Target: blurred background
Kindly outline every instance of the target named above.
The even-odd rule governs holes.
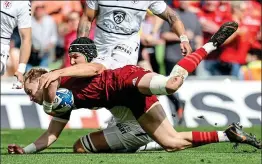
[[[261,86],[260,88],[261,74],[261,6],[259,0],[241,1],[214,1],[196,0],[192,1],[166,0],[167,4],[175,10],[185,25],[187,35],[194,50],[202,46],[218,29],[225,22],[234,20],[239,23],[239,28],[235,35],[232,36],[222,48],[209,55],[200,65],[177,94],[169,96],[170,109],[174,107],[179,117],[183,117],[185,124],[193,127],[202,124],[216,124],[211,116],[209,120],[197,121],[198,116],[207,114],[212,115],[209,111],[219,108],[220,114],[214,116],[219,120],[220,119],[223,126],[228,122],[225,117],[234,118],[246,122],[244,126],[251,126],[255,123],[261,124]],[[50,69],[55,69],[70,66],[67,50],[70,44],[76,37],[77,26],[86,1],[32,1],[32,50],[30,59],[28,63],[27,70],[36,66],[44,67]],[[165,22],[161,21],[148,10],[146,17],[141,27],[141,43],[139,57],[139,65],[164,75],[168,75],[173,67],[182,57],[179,45],[180,43],[175,34],[170,33],[169,25]],[[6,85],[10,80],[18,66],[20,38],[16,28],[12,37],[9,62],[7,66],[7,71],[1,82],[2,88],[6,88]],[[94,20],[90,34],[90,38],[94,38],[95,28],[95,22]],[[212,96],[208,100],[204,99],[206,93]],[[240,108],[244,108],[245,117],[242,116],[242,112]],[[183,115],[179,115],[180,111],[186,109]],[[9,91],[4,89],[4,93],[8,95]],[[10,122],[6,122],[7,126],[11,126]],[[216,107],[212,106],[213,101]],[[225,105],[221,103],[228,103]]]

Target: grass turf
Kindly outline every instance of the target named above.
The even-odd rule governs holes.
[[[214,163],[223,164],[261,164],[261,150],[255,150],[254,148],[247,145],[240,145],[236,150],[232,148],[233,144],[231,143],[223,143],[206,145],[201,147],[188,149],[178,152],[168,153],[164,151],[158,151],[142,152],[126,154],[72,154],[72,146],[76,139],[85,134],[93,130],[64,130],[57,142],[47,149],[37,154],[19,155],[9,155],[7,152],[7,145],[13,143],[18,144],[21,146],[25,146],[33,141],[42,134],[43,130],[39,129],[11,130],[3,129],[1,131],[1,163],[6,164],[61,164],[90,164],[119,164],[117,163],[126,164],[144,164],[148,163],[153,164],[189,164],[198,163],[202,164],[209,163],[216,164]],[[245,130],[254,134],[260,139],[261,137],[261,126],[256,126]],[[177,131],[189,131],[190,129],[178,126]],[[212,130],[215,129],[210,127],[208,128],[202,127],[194,130]],[[220,130],[224,128],[216,128],[216,130]]]

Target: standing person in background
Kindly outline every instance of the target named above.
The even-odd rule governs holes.
[[[69,13],[69,14],[67,18],[69,31],[65,36],[64,39],[64,46],[65,54],[63,67],[66,67],[71,65],[70,63],[70,59],[68,53],[69,48],[71,43],[77,38],[77,31],[78,25],[80,18],[80,16],[78,12],[73,12]]]
[[[31,69],[31,67],[35,66],[39,66],[47,68],[48,66],[49,60],[52,56],[52,54],[54,51],[55,46],[57,42],[57,35],[58,37],[57,31],[57,27],[52,17],[46,14],[44,5],[40,3],[35,3],[33,2],[32,4],[34,8],[34,13],[32,20],[32,29],[33,27],[32,34],[32,50],[30,58],[27,66],[27,70]]]
[[[160,68],[157,61],[156,52],[156,46],[159,45],[163,45],[164,43],[162,39],[160,39],[159,34],[159,32],[153,34],[153,29],[156,22],[156,20],[157,16],[153,15],[153,13],[148,10],[146,16],[141,25],[140,38],[141,38],[140,43],[139,56],[138,65],[142,66],[143,68],[151,70],[154,72],[158,73],[160,72],[159,70]]]
[[[219,8],[220,2],[218,1],[204,1],[202,8],[197,14],[199,18],[200,23],[202,27],[204,40],[205,44],[211,36],[219,29],[219,26],[225,22],[230,21],[231,19],[227,13],[223,11],[220,11]],[[209,75],[221,75],[220,67],[224,67],[219,63],[219,56],[221,52],[220,50],[216,50],[209,55],[204,62],[204,65],[205,69]],[[226,69],[228,68],[223,68]]]
[[[257,14],[256,14],[258,9],[254,6],[250,12],[251,8],[250,9],[249,5],[250,2],[238,1],[232,1],[231,4],[232,11],[231,18],[234,21],[238,22],[239,26],[239,28],[235,34],[231,37],[229,39],[225,45],[223,46],[221,50],[222,50],[221,54],[219,58],[221,62],[225,65],[228,65],[229,69],[225,72],[221,72],[221,74],[227,75],[231,75],[235,77],[238,77],[241,65],[246,64],[246,61],[247,55],[249,51],[253,46],[257,39],[256,36],[259,31],[260,27],[260,23],[258,23],[261,18],[261,16],[257,18],[256,19]]]
[[[195,50],[203,45],[203,39],[201,26],[196,15],[188,10],[189,2],[187,1],[179,1],[179,5],[177,10],[176,8],[175,11],[183,22],[185,26],[187,36],[189,37],[190,43],[191,46],[193,50]],[[165,55],[165,64],[166,74],[170,74],[173,68],[177,63],[177,62],[183,58],[183,55],[180,54],[180,42],[179,38],[176,34],[172,33],[170,28],[167,22],[164,22],[164,23],[161,28],[161,38],[166,42]],[[184,101],[179,99],[179,97],[177,93],[173,94],[167,96],[173,103],[177,112],[179,120],[179,123],[182,123],[183,111],[184,110],[185,102]]]
[[[15,27],[18,26],[21,39],[20,55],[19,60],[19,65],[17,70],[14,75],[17,77],[18,81],[17,83],[14,83],[13,88],[20,88],[22,87],[23,79],[23,74],[25,73],[26,65],[28,61],[30,55],[31,39],[31,5],[29,1],[1,1],[1,54],[0,52],[1,58],[1,76],[5,73],[6,69],[6,64],[9,56],[10,46],[10,42],[11,36]]]

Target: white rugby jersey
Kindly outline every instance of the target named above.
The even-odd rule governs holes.
[[[31,27],[31,5],[29,1],[1,1],[1,6],[0,10],[1,14],[1,44],[9,45],[11,37],[12,34],[15,27],[18,26],[18,28],[27,28]]]
[[[99,56],[100,55],[111,55],[107,52],[111,51],[113,46],[125,40],[131,40],[140,43],[140,38],[138,33],[140,29],[141,24],[145,17],[148,8],[150,10],[155,14],[160,14],[165,11],[167,4],[163,1],[143,1],[135,0],[131,1],[121,0],[116,1],[92,0],[88,0],[87,3],[88,7],[95,10],[99,10],[99,13],[96,22],[95,42],[97,46]]]

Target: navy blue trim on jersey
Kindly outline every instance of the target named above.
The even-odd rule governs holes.
[[[116,34],[119,35],[131,35],[137,32],[138,31],[133,31],[133,32],[128,34],[120,33],[111,32],[106,30],[102,28],[98,25],[96,25],[98,28],[105,32],[110,33]]]
[[[10,40],[12,38],[0,37],[2,39],[6,39]]]
[[[99,6],[106,7],[113,7],[122,8],[129,9],[133,10],[142,11],[146,12],[147,10],[140,9],[128,7],[120,6],[115,6],[107,5],[103,5],[99,4]]]
[[[2,13],[12,18],[16,18],[15,17],[3,11],[0,11]]]
[[[140,136],[147,135],[147,133],[137,133],[139,134],[135,134],[135,136],[139,137]]]

